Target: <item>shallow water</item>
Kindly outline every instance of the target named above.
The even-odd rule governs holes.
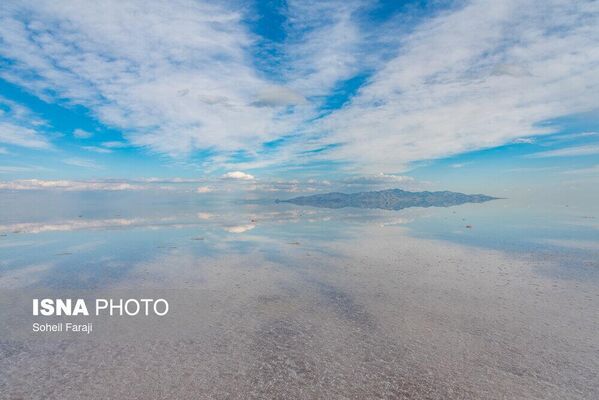
[[[229,199],[207,203],[175,196],[115,194],[59,194],[44,197],[44,205],[35,194],[3,193],[0,216],[0,284],[4,301],[0,345],[0,398],[224,398],[412,398],[421,399],[495,398],[590,399],[599,397],[599,315],[599,216],[593,208],[559,204],[532,208],[509,199],[447,208],[409,209],[400,211],[310,208],[283,204],[251,204]],[[97,319],[91,335],[31,334],[29,302],[40,293],[56,297],[162,297],[168,299],[172,310],[164,319]]]

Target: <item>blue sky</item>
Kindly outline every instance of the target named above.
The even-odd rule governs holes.
[[[272,1],[117,1],[93,2],[49,1],[28,2],[7,0],[0,9],[0,189],[125,190],[183,183],[203,194],[240,184],[246,189],[267,192],[343,190],[390,187],[448,189],[499,194],[534,187],[596,186],[599,167],[599,4],[595,1]]]

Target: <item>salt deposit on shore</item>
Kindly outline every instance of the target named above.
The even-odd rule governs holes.
[[[305,243],[291,246],[284,240],[268,242],[269,253],[259,246],[243,255],[221,254],[198,256],[185,247],[172,249],[147,261],[136,264],[125,279],[113,287],[179,288],[198,307],[168,335],[133,332],[139,339],[116,335],[116,341],[83,338],[40,341],[3,340],[0,345],[0,398],[74,399],[79,398],[179,399],[320,398],[500,399],[504,398],[587,399],[599,397],[599,343],[597,338],[599,295],[596,282],[558,279],[551,274],[553,260],[530,261],[506,253],[408,237],[401,227],[369,226],[350,238],[329,243]]]

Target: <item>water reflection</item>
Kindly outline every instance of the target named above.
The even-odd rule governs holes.
[[[42,342],[5,337],[0,343],[0,383],[8,382],[11,397],[34,397],[31,393],[50,392],[61,398],[90,397],[123,398],[134,389],[139,393],[170,387],[169,397],[244,398],[503,398],[523,397],[594,398],[599,389],[595,379],[599,296],[597,279],[598,257],[596,213],[572,208],[530,209],[508,200],[446,208],[406,209],[402,211],[304,208],[296,205],[221,202],[206,204],[169,199],[124,199],[107,206],[104,198],[50,200],[47,212],[4,209],[0,223],[0,287],[27,290],[46,288],[61,293],[68,289],[85,289],[87,293],[133,289],[171,290],[174,310],[183,299],[195,306],[178,320],[142,331],[133,330],[134,339],[123,338],[122,327],[110,330],[111,343],[95,343],[83,338]],[[77,394],[60,383],[65,373],[76,377]]]
[[[124,279],[131,264],[154,257],[162,252],[180,249],[199,255],[242,254],[257,248],[272,257],[280,257],[288,251],[287,244],[292,243],[305,249],[321,250],[338,241],[360,240],[372,226],[383,230],[401,226],[400,234],[421,238],[452,241],[461,244],[512,252],[534,257],[541,255],[565,262],[570,276],[596,275],[596,268],[591,268],[599,253],[596,216],[555,209],[531,209],[519,207],[507,200],[445,208],[415,208],[398,211],[341,209],[337,210],[309,208],[287,204],[251,204],[235,203],[211,205],[185,205],[168,203],[155,207],[122,207],[110,215],[103,204],[97,217],[88,201],[83,209],[70,209],[76,218],[60,219],[50,213],[22,218],[26,221],[0,221],[0,249],[3,255],[0,265],[4,276],[0,281],[14,285],[16,271],[43,263],[47,270],[53,270],[46,280],[39,278],[45,274],[33,266],[37,278],[31,282],[18,278],[22,285],[46,284],[74,286],[91,284],[98,285],[104,280]],[[84,278],[86,283],[76,280],[77,275]],[[120,266],[111,269],[107,265]]]

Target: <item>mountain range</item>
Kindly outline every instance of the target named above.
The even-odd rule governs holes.
[[[336,192],[297,197],[285,200],[275,200],[279,203],[290,203],[294,204],[328,208],[342,208],[346,207],[365,208],[376,208],[390,210],[398,210],[410,207],[445,207],[469,203],[481,203],[496,199],[498,198],[480,194],[476,194],[470,195],[456,192],[444,191],[434,191],[412,192],[399,189],[388,189],[389,190],[353,193],[349,194]]]

